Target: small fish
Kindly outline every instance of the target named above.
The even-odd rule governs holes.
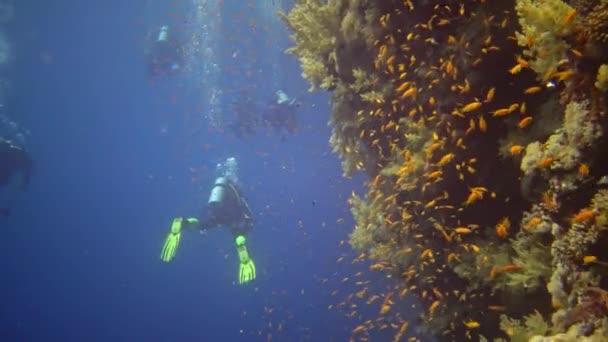
[[[528,61],[524,59],[520,56],[517,56],[516,59],[517,63],[523,67],[528,67],[529,65]]]
[[[530,117],[526,117],[520,120],[518,124],[519,128],[523,128],[522,129],[527,127],[532,123],[533,119],[533,118],[529,116]]]
[[[495,305],[489,305],[488,308],[489,310],[497,312],[504,312],[506,311],[506,307],[505,306]]]
[[[509,150],[510,152],[513,156],[521,154],[522,150],[523,152],[524,147],[520,145],[512,145]]]
[[[480,323],[476,321],[472,320],[464,322],[463,322],[465,326],[469,329],[476,329],[480,327]]]
[[[495,88],[491,88],[488,92],[486,96],[485,103],[488,103],[492,101],[495,95]]]
[[[579,57],[577,58],[583,57],[582,51],[581,53],[579,50],[574,49],[570,49],[570,50],[574,56]]]
[[[593,264],[597,264],[605,266],[608,266],[608,262],[603,261],[599,261],[597,257],[592,255],[588,255],[583,257],[583,263],[584,265]]]
[[[563,23],[565,25],[569,25],[574,19],[577,13],[576,9],[570,8],[564,18]]]
[[[508,108],[502,108],[504,109],[499,109],[493,112],[492,116],[497,117],[504,116],[510,114],[510,112]]]
[[[535,87],[530,87],[525,90],[524,89],[524,94],[530,95],[531,94],[535,94],[544,89],[538,86],[533,86]]]
[[[557,72],[551,76],[556,79],[558,82],[563,81],[567,79],[575,73],[574,71],[570,70],[566,70],[566,71]]]
[[[596,256],[588,255],[583,257],[583,263],[586,265],[591,263],[595,263],[597,261],[597,257]]]
[[[470,228],[464,227],[458,227],[453,230],[458,234],[468,234],[472,233],[472,230]]]
[[[541,160],[537,163],[537,167],[542,168],[546,168],[550,166],[555,160],[555,158],[551,157],[547,157]]]
[[[510,222],[508,217],[504,217],[496,226],[496,232],[499,238],[505,239],[508,235],[508,233],[510,226]]]
[[[483,116],[480,116],[479,119],[479,128],[481,132],[486,132],[487,130],[487,124]]]
[[[471,112],[480,108],[482,104],[480,101],[475,101],[466,105],[461,109],[463,113],[466,113]]]
[[[584,163],[580,164],[580,165],[578,170],[580,175],[585,176],[587,176],[589,173],[589,168],[587,164]]]
[[[516,64],[516,65],[512,67],[509,71],[512,75],[518,74],[522,69],[523,68],[521,64]]]

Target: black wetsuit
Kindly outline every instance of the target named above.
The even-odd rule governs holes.
[[[234,183],[228,181],[226,184],[221,186],[225,187],[225,194],[222,202],[216,203],[216,202],[208,204],[207,216],[200,219],[200,229],[203,230],[221,226],[229,228],[234,236],[247,234],[253,226],[253,216],[248,205],[242,196],[240,191]]]
[[[285,103],[281,104],[271,103],[266,110],[263,115],[263,121],[269,126],[276,130],[274,131],[280,132],[284,129],[290,134],[294,134],[297,129],[297,121],[296,112],[297,106]]]
[[[183,66],[184,59],[183,54],[176,40],[170,40],[168,41],[156,41],[152,47],[148,60],[148,73],[150,77],[169,75],[174,75],[180,73]]]

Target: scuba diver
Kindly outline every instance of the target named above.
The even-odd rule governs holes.
[[[8,184],[14,176],[20,174],[21,176],[20,189],[24,189],[29,183],[31,174],[32,164],[30,156],[23,148],[18,146],[11,141],[0,138],[0,186],[4,186]],[[10,208],[0,208],[0,216],[10,216]]]
[[[210,193],[207,209],[207,217],[199,219],[192,217],[175,217],[172,223],[161,253],[161,261],[170,262],[175,256],[181,237],[182,230],[200,229],[202,233],[210,228],[219,227],[226,227],[230,229],[234,237],[240,262],[239,275],[239,284],[246,284],[256,279],[256,270],[254,262],[250,257],[246,247],[246,234],[253,228],[253,217],[250,209],[239,188],[237,175],[238,165],[235,158],[227,158],[225,162],[217,165],[219,175],[215,180],[214,185]]]
[[[149,76],[154,77],[178,74],[183,69],[184,59],[182,50],[178,40],[168,26],[164,25],[160,29],[159,33],[148,54],[147,68]]]
[[[262,116],[262,120],[276,131],[281,132],[284,128],[289,134],[294,134],[297,129],[297,125],[296,110],[300,107],[301,103],[294,98],[290,98],[282,89],[275,92],[276,100],[271,102]]]

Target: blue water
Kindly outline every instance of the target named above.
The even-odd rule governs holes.
[[[13,22],[6,26],[16,58],[2,75],[12,81],[10,108],[12,118],[31,133],[26,142],[36,165],[30,187],[14,201],[12,216],[1,221],[0,341],[268,341],[316,341],[347,340],[357,321],[327,308],[357,289],[349,283],[341,284],[340,279],[356,271],[348,261],[338,266],[335,261],[340,255],[355,256],[346,244],[339,248],[338,241],[347,239],[353,224],[346,201],[352,190],[361,192],[362,174],[353,180],[343,179],[340,163],[329,147],[329,95],[322,93],[308,94],[308,83],[301,78],[298,60],[280,53],[289,43],[287,30],[246,7],[257,2],[221,1],[222,35],[216,35],[221,72],[212,80],[202,79],[203,61],[190,60],[192,72],[151,82],[145,75],[144,54],[151,32],[164,23],[181,24],[185,36],[199,25],[186,18],[193,2],[60,0],[42,1],[19,1]],[[184,235],[176,260],[166,265],[159,260],[160,249],[173,216],[198,216],[204,206],[217,163],[230,155],[240,160],[242,188],[257,218],[247,245],[259,271],[253,285],[237,286],[238,259],[229,232],[222,230],[212,231],[206,236],[193,233]],[[298,113],[299,133],[285,137],[264,129],[253,140],[242,142],[226,131],[211,127],[207,121],[210,107],[202,96],[212,87],[223,91],[222,111],[229,114],[230,102],[242,86],[257,85],[252,92],[259,102],[266,102],[278,87],[300,98],[304,104]],[[329,294],[337,288],[341,293],[334,298]],[[258,28],[269,25],[267,32]]]

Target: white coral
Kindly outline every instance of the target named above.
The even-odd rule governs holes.
[[[522,159],[520,167],[524,173],[528,173],[535,169],[539,162],[547,158],[553,158],[554,160],[549,167],[552,169],[572,170],[580,164],[582,157],[581,151],[586,148],[592,146],[595,141],[601,136],[602,132],[598,124],[593,118],[591,113],[588,109],[589,105],[587,101],[576,102],[572,101],[566,106],[564,114],[563,126],[555,131],[547,140],[543,145],[539,142],[535,142],[528,144],[524,157]]]
[[[566,106],[564,120],[564,129],[570,145],[575,145],[581,147],[588,147],[601,135],[601,131],[598,125],[593,119],[591,114],[588,109],[589,105],[587,100],[580,102],[571,102]]]
[[[538,140],[527,145],[526,148],[525,153],[521,161],[520,169],[525,173],[528,173],[534,170],[539,161],[543,158],[542,144]]]

